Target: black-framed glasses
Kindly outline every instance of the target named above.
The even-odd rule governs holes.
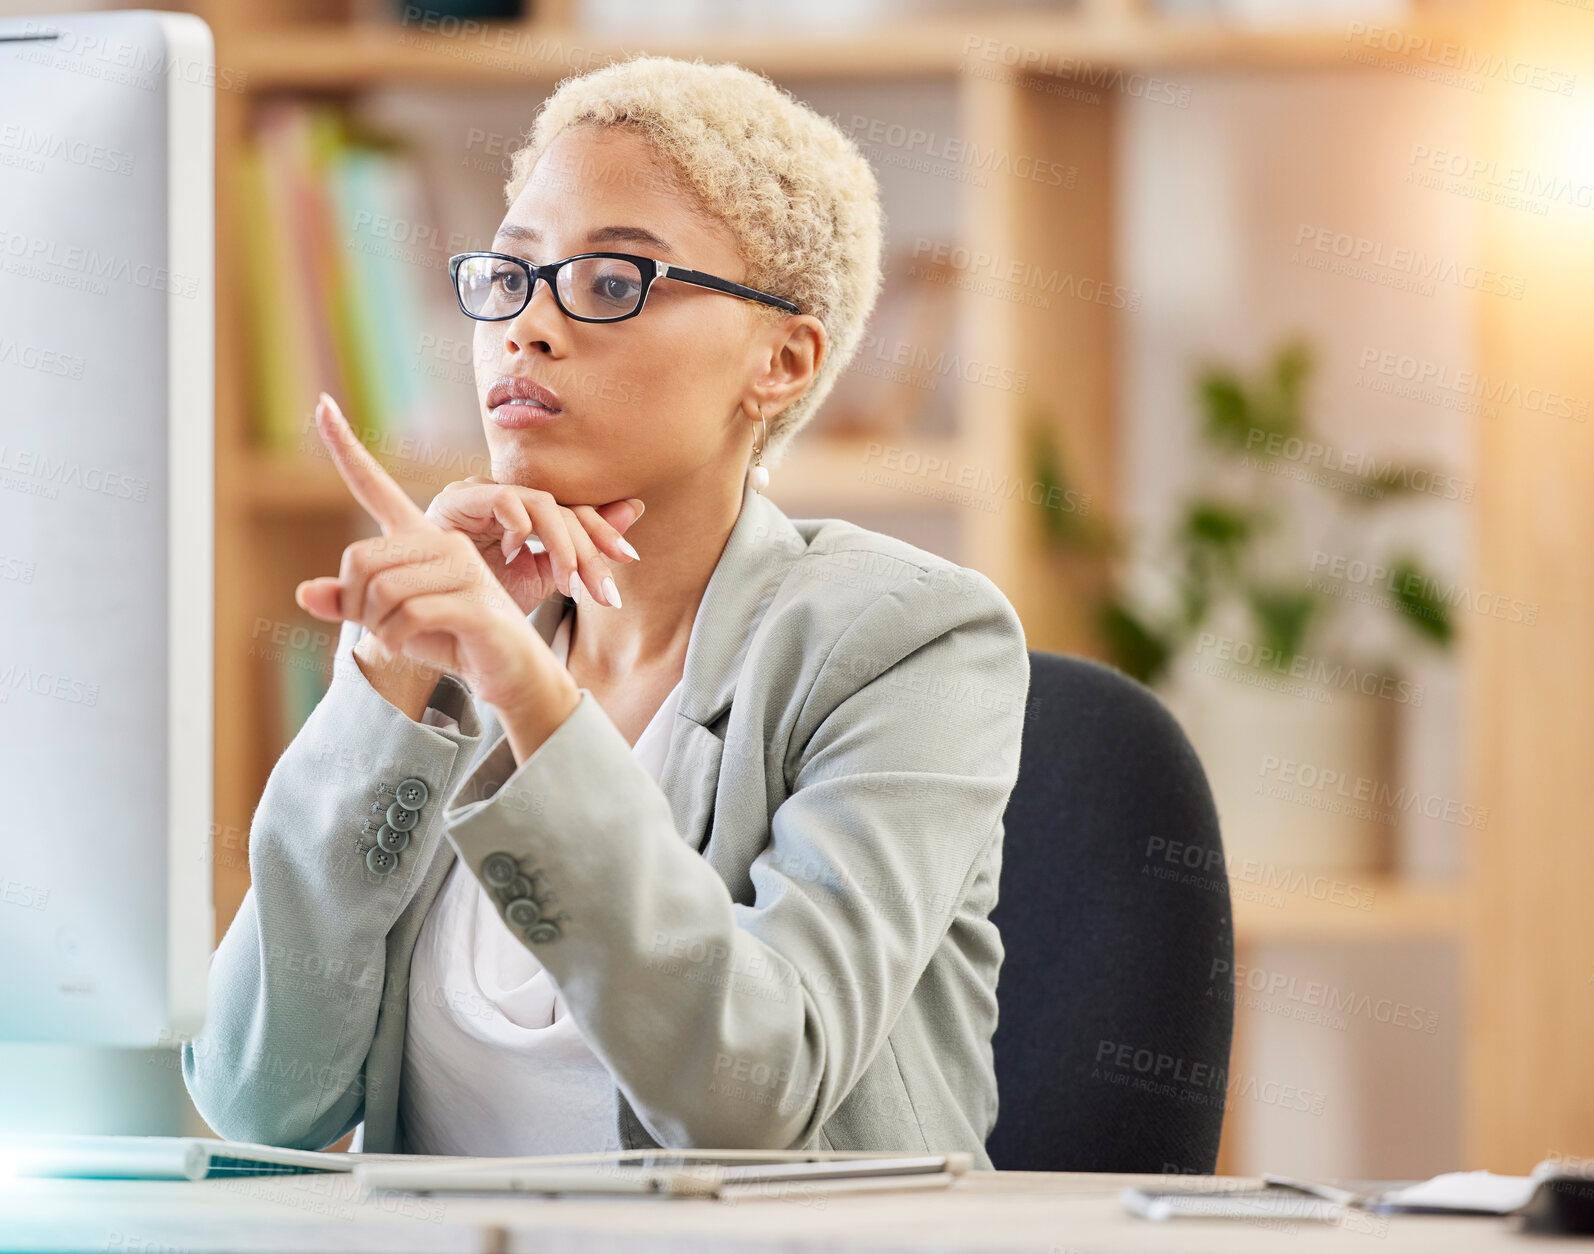
[[[798,314],[798,306],[782,298],[695,270],[641,256],[611,252],[583,253],[540,266],[507,254],[486,251],[457,254],[448,261],[460,309],[473,320],[498,321],[516,317],[529,303],[537,278],[548,284],[561,311],[572,319],[587,322],[613,322],[639,315],[653,281],[666,277],[742,298],[769,304]]]

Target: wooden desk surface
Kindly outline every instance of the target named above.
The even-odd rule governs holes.
[[[1184,1219],[1154,1223],[1129,1216],[1119,1197],[1133,1183],[1167,1186],[1169,1177],[975,1171],[949,1189],[865,1195],[773,1197],[727,1202],[649,1198],[586,1199],[379,1195],[360,1201],[352,1180],[340,1174],[181,1182],[26,1180],[0,1184],[0,1250],[132,1252],[136,1254],[256,1254],[286,1250],[508,1254],[521,1251],[660,1251],[666,1254],[719,1254],[723,1251],[1030,1251],[1064,1254],[1104,1251],[1207,1251],[1234,1254],[1285,1249],[1451,1254],[1544,1245],[1543,1239],[1516,1233],[1514,1219],[1358,1215],[1350,1224],[1279,1220]],[[1259,1183],[1231,1178],[1231,1188]]]

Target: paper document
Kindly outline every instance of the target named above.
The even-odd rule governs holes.
[[[1514,1212],[1527,1203],[1537,1183],[1533,1177],[1499,1175],[1485,1170],[1441,1174],[1429,1180],[1382,1193],[1370,1201],[1369,1208],[1381,1211],[1414,1211],[1479,1212],[1504,1215]]]

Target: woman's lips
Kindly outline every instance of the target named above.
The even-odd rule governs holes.
[[[516,400],[499,405],[490,410],[490,416],[493,422],[502,428],[513,429],[547,426],[558,418],[562,411],[554,411],[528,401]]]

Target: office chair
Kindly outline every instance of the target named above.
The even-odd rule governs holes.
[[[1216,810],[1204,771],[1181,727],[1149,689],[1120,672],[1093,661],[1031,650],[1031,681],[1018,777],[1005,814],[998,906],[993,913],[1006,951],[998,982],[998,1023],[993,1048],[999,1091],[998,1119],[986,1146],[996,1169],[1113,1172],[1211,1172],[1215,1167],[1223,1115],[1233,1021],[1233,936],[1230,898]]]

